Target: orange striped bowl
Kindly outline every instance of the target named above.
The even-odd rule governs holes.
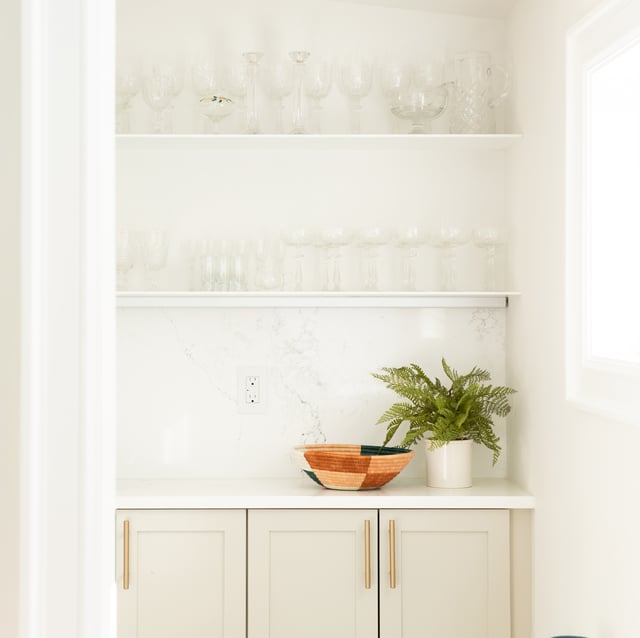
[[[294,447],[294,459],[303,472],[318,484],[328,489],[343,490],[366,490],[380,488],[398,475],[406,466],[414,455],[413,451],[408,449],[367,445],[337,444],[313,444]]]

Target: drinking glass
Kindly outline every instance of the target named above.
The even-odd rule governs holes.
[[[325,273],[323,289],[327,291],[338,291],[342,290],[343,283],[342,260],[344,247],[351,243],[351,233],[347,230],[341,227],[335,227],[322,230],[320,234],[320,246],[325,249]]]
[[[193,90],[198,99],[197,118],[199,123],[203,117],[210,121],[209,131],[213,133],[219,133],[219,122],[233,112],[233,101],[224,96],[225,79],[221,68],[210,60],[204,59],[193,63],[191,69],[191,80]]]
[[[257,104],[257,86],[258,66],[263,54],[260,52],[245,52],[242,55],[246,64],[247,74],[246,101],[246,133],[251,134],[256,134],[260,132]]]
[[[384,62],[379,70],[378,77],[379,86],[385,100],[390,109],[397,106],[401,95],[409,88],[412,77],[412,70],[410,66],[396,62]],[[397,120],[392,116],[392,129],[395,133],[397,129],[396,124]]]
[[[443,226],[430,234],[430,244],[439,249],[440,249],[440,288],[445,291],[453,291],[457,290],[458,283],[457,260],[458,255],[457,252],[458,248],[468,242],[468,234],[458,227],[454,226]]]
[[[134,234],[127,230],[119,230],[117,233],[117,254],[116,259],[117,281],[117,290],[127,290],[129,286],[129,273],[134,265],[137,252],[136,240]]]
[[[160,271],[165,268],[167,261],[169,242],[168,232],[162,230],[153,230],[142,233],[141,245],[142,258],[145,274],[145,284],[149,290],[157,290],[159,287],[159,281],[158,276]]]
[[[289,59],[286,60],[279,60],[268,64],[263,67],[261,75],[266,93],[270,96],[275,99],[277,107],[275,125],[275,132],[281,135],[284,131],[283,117],[284,107],[284,98],[290,95],[294,87],[293,67]]]
[[[506,237],[504,231],[495,227],[474,228],[473,235],[473,239],[475,246],[484,249],[485,254],[484,265],[484,290],[489,291],[494,291],[498,289],[498,276],[496,264],[498,248],[506,243]]]
[[[174,98],[182,90],[182,78],[180,70],[175,64],[153,64],[149,73],[143,77],[142,94],[147,106],[153,111],[152,132],[158,134],[167,134],[173,132],[172,112],[172,102]]]
[[[228,77],[229,91],[234,100],[239,121],[242,123],[238,125],[238,130],[246,126],[246,121],[247,117],[246,112],[247,76],[247,65],[243,62],[235,62],[230,65],[228,69]]]
[[[417,288],[417,261],[420,245],[424,243],[424,239],[423,234],[419,228],[415,226],[399,228],[396,233],[396,243],[399,247],[401,251],[401,289],[407,291],[415,291]]]
[[[363,252],[362,275],[363,285],[363,289],[369,291],[375,291],[379,290],[380,261],[380,255],[381,247],[388,242],[388,233],[379,227],[371,227],[360,231],[358,240]]]
[[[228,253],[229,269],[229,280],[228,289],[231,291],[243,291],[248,289],[248,259],[246,242],[243,240],[230,241]]]
[[[140,87],[139,75],[133,66],[129,65],[124,65],[118,68],[116,76],[116,132],[120,134],[126,134],[131,133],[131,122],[130,114],[131,100],[138,94]]]
[[[295,80],[294,106],[293,109],[293,123],[292,134],[302,134],[307,133],[304,126],[303,105],[303,88],[304,66],[311,53],[305,51],[291,51],[289,55],[294,64]]]
[[[211,124],[210,132],[213,134],[219,134],[220,130],[219,123],[234,112],[234,104],[231,99],[220,95],[213,95],[200,98],[200,113],[209,120]]]
[[[255,276],[256,280],[256,287],[260,290],[278,290],[282,289],[283,281],[283,251],[282,242],[278,239],[261,239],[256,242],[256,272]]]
[[[362,101],[369,93],[371,89],[373,72],[371,63],[359,57],[353,57],[342,61],[339,69],[338,80],[339,87],[343,93],[349,100],[350,114],[350,132],[354,134],[361,134],[361,119]]]
[[[329,62],[322,60],[316,60],[312,59],[306,64],[303,82],[305,95],[310,100],[311,106],[311,129],[313,133],[322,133],[321,121],[322,101],[328,96],[332,85],[332,68]]]
[[[294,266],[293,281],[293,290],[300,291],[305,289],[305,248],[309,247],[312,243],[312,238],[310,232],[304,228],[295,228],[285,233],[284,239],[287,245],[293,249]]]

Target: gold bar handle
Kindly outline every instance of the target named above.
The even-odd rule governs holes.
[[[389,538],[390,570],[390,588],[395,590],[396,586],[396,566],[395,543],[395,520],[389,520]]]
[[[130,527],[129,520],[123,520],[123,525],[123,590],[129,590],[129,570],[130,548],[129,537]]]
[[[371,525],[370,520],[365,520],[364,525],[364,534],[365,556],[365,588],[370,590],[371,586]]]

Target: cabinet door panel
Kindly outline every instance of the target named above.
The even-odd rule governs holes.
[[[242,511],[119,511],[117,516],[118,538],[118,638],[176,638],[186,636],[190,638],[240,638],[245,636],[245,551],[246,513]],[[129,520],[129,589],[123,589],[123,523]]]
[[[377,638],[377,511],[332,511],[324,510],[276,511],[249,511],[248,582],[248,634],[250,638],[358,638]],[[370,524],[370,588],[365,587],[365,520]]]
[[[428,635],[443,638],[508,638],[510,629],[509,598],[509,512],[497,510],[436,511],[382,510],[381,515],[381,580],[380,603],[381,638],[423,638]],[[391,588],[389,574],[390,568],[389,523],[395,520],[396,588]]]

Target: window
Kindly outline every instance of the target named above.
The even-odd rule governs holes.
[[[609,4],[580,23],[568,36],[567,170],[567,397],[588,409],[619,420],[640,423],[640,263],[640,8],[638,4],[620,1]]]

